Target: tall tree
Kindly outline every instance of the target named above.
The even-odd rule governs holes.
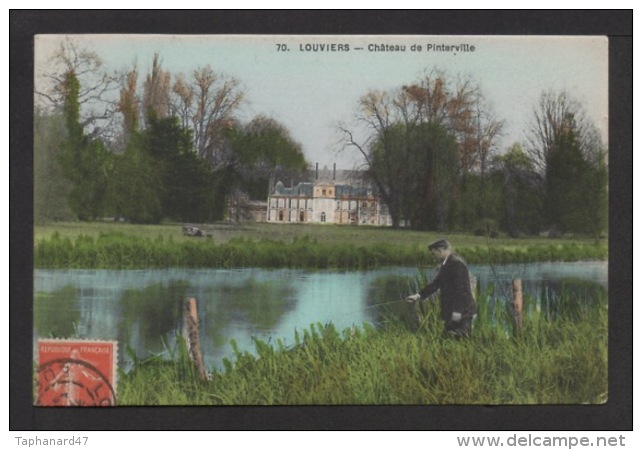
[[[108,187],[108,203],[110,210],[114,216],[124,218],[133,223],[159,223],[163,216],[161,197],[163,192],[161,164],[150,154],[149,150],[145,145],[145,139],[141,134],[134,132],[129,140],[127,147],[123,153],[113,156],[114,160],[109,173],[110,181]]]
[[[589,120],[580,104],[563,91],[559,93],[547,92],[543,93],[534,111],[532,124],[529,137],[529,154],[542,178],[542,197],[544,201],[544,212],[547,226],[570,232],[589,232],[597,236],[605,227],[605,212],[607,208],[606,199],[607,180],[606,152],[593,123]]]
[[[475,170],[481,170],[483,174],[502,126],[485,103],[478,87],[472,81],[446,77],[445,73],[433,70],[413,84],[389,91],[370,91],[360,98],[356,118],[366,138],[356,139],[356,133],[343,126],[339,128],[343,134],[345,147],[357,149],[363,158],[370,179],[377,187],[390,212],[394,228],[399,225],[402,218],[407,219],[414,217],[413,226],[445,229],[451,221],[453,211],[451,207],[466,175]],[[409,196],[407,182],[415,178],[412,172],[418,168],[424,171],[423,194],[433,199],[435,207],[427,209],[436,217],[430,221],[423,211],[411,213],[405,199]]]
[[[120,98],[118,104],[118,111],[123,115],[123,129],[125,142],[129,141],[129,137],[139,130],[140,114],[140,106],[141,102],[138,97],[137,93],[138,71],[135,67],[125,75],[124,83],[120,91]]]
[[[148,124],[154,119],[162,119],[168,116],[170,104],[170,96],[171,74],[162,69],[158,54],[154,54],[151,72],[147,76],[144,84],[143,107]]]
[[[410,118],[403,108],[395,108],[393,93],[382,91],[371,91],[359,98],[358,112],[356,117],[359,125],[364,128],[367,136],[363,141],[359,140],[352,131],[343,126],[338,127],[344,136],[344,147],[355,149],[359,152],[365,163],[365,173],[368,181],[374,184],[387,206],[394,228],[400,227],[402,217],[402,205],[404,178],[403,152],[405,148],[401,145],[404,141],[399,134],[392,131],[395,124],[410,122]]]
[[[101,216],[104,211],[104,202],[106,190],[106,176],[109,154],[100,140],[96,139],[91,139],[84,133],[83,126],[79,121],[80,115],[79,97],[81,89],[80,83],[75,73],[71,71],[65,74],[63,86],[65,92],[64,109],[64,115],[67,132],[67,137],[64,143],[60,161],[66,177],[73,183],[68,199],[71,207],[81,220],[93,219]]]
[[[427,73],[414,84],[402,87],[403,96],[398,96],[395,103],[402,108],[405,120],[412,122],[424,122],[436,124],[444,128],[457,139],[459,155],[460,173],[464,174],[476,168],[483,169],[491,154],[494,142],[501,131],[503,123],[498,120],[486,103],[479,86],[469,79],[458,77],[450,77],[443,71],[433,69]]]
[[[233,78],[216,72],[208,65],[194,70],[190,79],[182,75],[177,76],[172,89],[171,113],[180,119],[182,126],[192,129],[195,149],[199,157],[205,160],[215,170],[219,170],[229,164],[228,158],[230,153],[226,152],[224,134],[235,122],[235,115],[244,97],[244,93],[239,87],[239,82]]]
[[[308,165],[306,161],[300,144],[293,139],[287,129],[273,118],[262,116],[257,116],[246,125],[233,128],[226,133],[236,162],[235,169],[242,179],[243,188],[252,199],[265,200],[276,179],[294,179],[303,173]]]
[[[161,204],[164,217],[185,221],[202,221],[211,219],[213,207],[215,200],[215,190],[214,179],[211,171],[204,161],[199,159],[192,149],[192,139],[190,130],[184,129],[176,117],[169,117],[162,119],[151,117],[149,124],[145,131],[145,145],[150,155],[158,162],[162,180],[161,197]]]
[[[540,231],[542,223],[542,200],[538,191],[541,183],[540,176],[535,170],[533,162],[519,144],[514,144],[506,153],[497,157],[496,162],[497,173],[501,178],[503,189],[503,213],[500,218],[500,225],[511,237],[518,237],[521,233],[536,234]]]
[[[64,109],[68,91],[68,74],[73,73],[78,81],[79,87],[77,94],[78,110],[78,122],[81,127],[91,138],[100,137],[104,138],[113,136],[112,125],[116,108],[110,96],[117,85],[117,77],[113,74],[106,73],[102,67],[102,60],[93,50],[77,45],[71,37],[60,43],[56,50],[51,54],[49,60],[50,64],[45,72],[36,74],[37,81],[35,90],[37,106],[47,113],[62,113]]]
[[[61,114],[49,114],[37,109],[34,115],[34,220],[35,224],[46,224],[53,221],[74,219],[75,215],[69,206],[67,199],[73,186],[65,176],[60,162],[61,152],[67,137],[67,132],[64,119]]]

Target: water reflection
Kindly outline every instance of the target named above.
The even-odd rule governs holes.
[[[180,325],[182,308],[179,300],[185,298],[189,282],[182,280],[176,281],[172,280],[167,283],[155,283],[142,289],[126,289],[120,297],[118,302],[120,311],[120,320],[118,326],[119,341],[128,343],[138,354],[155,353],[160,353],[166,350],[167,338],[171,339]]]
[[[585,318],[598,307],[602,306],[607,296],[607,290],[600,282],[575,278],[561,278],[553,280],[529,280],[523,283],[523,310],[525,315],[536,311],[548,320],[563,318],[574,320]],[[420,303],[415,306],[409,305],[402,300],[409,294],[415,292],[421,287],[420,276],[398,275],[384,275],[373,280],[368,289],[368,306],[373,309],[373,321],[375,325],[387,323],[392,320],[397,321],[412,329],[416,329],[428,306]],[[477,285],[475,296],[480,307],[480,298],[484,298],[484,302],[477,314],[492,323],[505,323],[512,297],[510,283],[505,289],[499,284],[486,281]]]
[[[81,315],[78,297],[76,294],[76,288],[72,285],[68,285],[56,291],[50,292],[34,292],[34,326],[36,333],[43,337],[54,338],[67,337],[73,335],[76,331],[75,327],[79,324]]]
[[[94,339],[114,339],[119,341],[121,363],[126,363],[126,347],[130,347],[139,358],[154,353],[169,353],[175,343],[175,336],[181,325],[181,303],[186,297],[198,298],[201,343],[206,364],[220,369],[224,357],[232,359],[231,338],[237,341],[239,349],[254,351],[253,336],[263,340],[281,339],[286,345],[293,343],[295,330],[308,329],[311,323],[332,323],[340,330],[367,322],[375,324],[382,322],[391,311],[410,323],[415,319],[414,312],[401,300],[419,288],[419,271],[415,268],[389,268],[358,272],[244,269],[240,270],[183,269],[122,271],[80,270],[34,270],[34,337],[76,337]],[[485,266],[471,267],[471,273],[477,278],[479,292],[488,293],[500,307],[512,277],[522,277],[525,297],[535,299],[525,305],[541,308],[551,317],[562,311],[579,311],[601,295],[606,295],[606,262],[591,263],[551,264],[500,267],[493,270]],[[427,269],[424,277],[430,280],[436,273],[435,269]],[[567,304],[562,306],[558,300],[563,292],[572,292],[565,296]]]

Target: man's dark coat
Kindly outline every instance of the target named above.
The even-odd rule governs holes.
[[[438,274],[432,282],[422,289],[419,293],[422,299],[429,297],[439,290],[441,294],[441,311],[442,319],[447,323],[451,321],[452,313],[456,312],[461,314],[463,319],[469,318],[476,314],[476,307],[470,284],[470,278],[468,269],[464,261],[458,255],[451,253],[447,258],[445,263],[442,265]]]

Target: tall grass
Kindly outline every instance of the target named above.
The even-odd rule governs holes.
[[[94,237],[81,234],[73,240],[57,233],[37,241],[34,250],[34,266],[40,268],[129,269],[142,268],[189,267],[229,268],[240,267],[265,267],[365,269],[384,266],[403,265],[425,266],[432,263],[426,250],[419,247],[402,246],[383,241],[375,242],[368,245],[356,245],[349,242],[337,243],[319,242],[306,236],[287,242],[266,239],[256,240],[237,238],[218,244],[208,238],[176,242],[172,237],[166,238],[160,235],[152,238],[146,238],[111,232]],[[474,247],[459,247],[458,252],[470,263],[525,263],[541,261],[568,261],[606,258],[607,250],[606,244],[568,243],[553,245]]]
[[[491,293],[479,294],[479,311],[471,338],[456,340],[443,335],[437,304],[427,304],[424,309],[407,315],[391,314],[381,327],[366,325],[339,331],[331,324],[314,324],[296,334],[294,344],[287,348],[280,340],[272,344],[255,339],[255,352],[240,351],[232,341],[234,356],[232,361],[224,360],[224,370],[212,372],[210,381],[198,381],[183,348],[173,360],[137,360],[134,369],[120,375],[119,400],[120,405],[163,405],[168,404],[251,405],[370,404],[572,404],[605,402],[607,394],[607,323],[606,292],[593,290],[587,307],[576,308],[565,293],[560,306],[553,310],[529,298],[521,334],[511,333],[511,317],[502,303]],[[408,309],[414,306],[399,303]]]

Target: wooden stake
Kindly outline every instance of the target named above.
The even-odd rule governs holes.
[[[517,335],[521,332],[522,320],[523,303],[522,290],[522,280],[518,278],[514,279],[513,278],[512,287],[513,294],[512,299],[512,306],[515,329],[515,334]]]
[[[197,302],[195,298],[189,298],[185,300],[184,307],[185,307],[184,316],[183,334],[185,335],[188,346],[189,354],[192,361],[195,365],[199,373],[199,377],[204,380],[208,379],[207,371],[206,371],[201,351],[199,333],[199,325],[197,307]]]

